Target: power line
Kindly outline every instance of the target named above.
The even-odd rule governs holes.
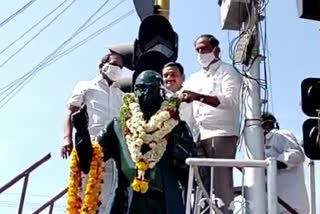
[[[50,60],[44,65],[41,65],[37,70],[29,72],[24,75],[18,79],[9,84],[9,86],[4,90],[6,91],[10,91],[8,90],[13,89],[7,94],[1,98],[0,103],[0,109],[4,106],[17,94],[35,77],[35,75],[46,67],[52,64],[60,59],[65,56],[69,54],[83,45],[87,42],[93,39],[111,27],[134,13],[134,10],[131,10],[114,21],[95,32],[79,42],[74,45],[60,54],[54,57]],[[0,96],[5,93],[0,91]]]
[[[39,31],[30,39],[16,51],[11,55],[2,63],[0,64],[0,68],[1,68],[6,64],[20,52],[29,44],[35,39],[45,30],[52,24],[62,15],[77,1],[75,0],[73,0],[71,3],[58,14],[46,25]]]
[[[60,58],[78,48],[78,46],[83,46],[81,45],[85,43],[88,42],[84,40],[92,40],[88,37],[93,37],[95,38],[94,34],[98,34],[97,36],[101,33],[97,33],[102,30],[102,32],[103,32],[114,25],[121,21],[121,20],[125,18],[133,13],[133,9],[122,16],[115,20],[109,24],[100,29],[94,33],[89,35],[89,36],[77,43],[72,46],[66,50],[56,56]],[[124,2],[128,0],[122,0],[113,7],[98,17],[85,27],[79,32],[79,33],[85,30],[94,24],[102,18],[111,12],[119,6]],[[53,61],[55,62],[56,61],[59,59],[57,59]],[[108,28],[104,30],[103,30],[104,28]],[[50,62],[51,65],[53,62]]]
[[[17,11],[11,15],[10,16],[0,23],[0,28],[2,27],[9,22],[15,17],[21,13],[29,7],[35,2],[38,0],[32,0],[30,1],[25,5]]]
[[[89,25],[91,21],[98,12],[106,5],[109,0],[108,0],[103,3],[104,4],[97,9],[80,27],[66,40],[57,48],[51,53],[46,57],[32,69],[21,77],[18,78],[4,87],[0,90],[0,93],[2,97],[0,101],[1,105],[0,104],[0,109],[14,97],[18,92],[22,90],[22,88],[32,80],[36,74],[49,64],[53,60],[57,57],[63,48],[73,39],[85,28]],[[130,11],[131,14],[134,11]],[[6,95],[5,92],[9,92]],[[97,32],[96,32],[94,33],[101,34]]]
[[[86,43],[91,40],[98,36],[102,33],[107,30],[111,27],[120,22],[124,19],[133,14],[134,12],[134,10],[130,10],[132,11],[129,11],[125,14],[120,17],[114,21],[107,25],[90,35],[84,39],[80,41],[66,50],[62,52],[58,55],[57,55],[56,59],[48,64],[49,65],[68,54],[72,52]]]
[[[0,55],[10,48],[13,45],[20,40],[31,31],[40,24],[51,15],[55,12],[68,1],[70,0],[65,0],[55,8],[52,10],[42,18],[35,24],[29,28],[29,29],[22,34],[16,39],[7,46],[2,50],[0,51]]]

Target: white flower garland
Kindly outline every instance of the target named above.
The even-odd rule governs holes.
[[[176,120],[171,118],[169,112],[165,110],[159,112],[151,117],[151,118],[147,124],[143,117],[143,114],[138,103],[131,103],[129,106],[132,115],[130,119],[126,121],[126,125],[132,134],[133,135],[126,135],[126,141],[133,161],[135,162],[144,161],[148,164],[149,168],[153,168],[157,162],[161,159],[166,149],[167,141],[164,137],[171,132],[174,127],[180,123]],[[142,144],[149,144],[150,150],[143,155],[141,151]]]
[[[132,94],[126,94],[123,98],[123,104],[120,110],[123,122],[125,139],[132,159],[138,170],[138,175],[135,180],[134,184],[137,180],[141,181],[145,181],[144,174],[145,170],[154,168],[155,166],[160,160],[166,150],[167,143],[166,136],[177,126],[179,122],[178,118],[172,117],[172,113],[178,115],[178,109],[181,101],[177,99],[172,102],[165,105],[154,115],[153,115],[147,123],[143,117],[143,113],[140,108],[137,98]],[[150,149],[143,154],[142,149],[143,144],[147,144]]]

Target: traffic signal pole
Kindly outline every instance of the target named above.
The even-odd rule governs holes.
[[[311,210],[310,214],[316,214],[316,194],[315,177],[315,165],[314,160],[310,160],[309,163],[309,169],[310,189],[309,194],[310,202],[310,206]]]
[[[170,5],[169,7],[170,3],[170,0],[156,0],[155,2],[157,3],[155,4],[159,6],[158,12],[159,10],[159,15],[163,16],[168,19],[169,19],[169,11]]]
[[[252,78],[247,78],[248,95],[245,101],[245,128],[244,133],[246,150],[245,148],[245,158],[249,160],[265,160],[264,153],[263,132],[261,126],[261,96],[260,87],[257,81],[254,80],[260,79],[260,62],[262,57],[259,53],[259,15],[257,9],[257,1],[253,1],[250,17],[246,24],[249,25],[249,29],[254,29],[255,43],[252,52],[251,65],[247,75]],[[265,173],[263,169],[253,168],[245,168],[245,196],[247,204],[246,209],[246,213],[255,213],[266,214],[266,206]]]

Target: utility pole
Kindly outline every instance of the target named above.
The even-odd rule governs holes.
[[[169,12],[170,4],[170,0],[156,0],[156,2],[155,0],[156,4],[158,7],[157,11],[159,12],[159,15],[163,16],[168,19],[169,19]]]
[[[244,133],[246,150],[245,154],[245,158],[251,160],[265,160],[264,153],[263,132],[261,126],[261,93],[259,84],[256,80],[260,79],[260,64],[262,57],[259,53],[259,24],[260,18],[258,12],[258,0],[252,1],[249,18],[246,23],[249,28],[253,30],[254,40],[254,45],[251,58],[250,68],[247,74],[252,78],[247,78],[248,95],[245,101],[245,128]],[[245,186],[246,184],[245,196],[247,204],[246,209],[246,213],[253,213],[266,214],[266,192],[265,188],[266,182],[264,169],[254,168],[245,168]]]

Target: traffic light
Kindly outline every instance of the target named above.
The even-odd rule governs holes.
[[[154,70],[160,73],[162,69],[165,64],[171,61],[176,61],[178,54],[178,36],[167,19],[160,15],[152,15],[145,18],[142,22],[139,28],[139,35],[134,44],[134,59],[133,57],[134,67],[135,71],[133,75],[133,82],[140,73],[145,70]]]
[[[308,78],[304,80],[303,80],[301,85],[302,105],[302,109],[305,114],[312,117],[319,117],[318,112],[320,109],[320,78]]]
[[[143,71],[148,70],[154,70],[161,74],[163,66],[167,63],[176,61],[178,54],[178,36],[167,19],[160,15],[152,15],[145,18],[142,22],[139,28],[139,34],[133,45],[118,45],[109,47],[110,52],[117,53],[123,57],[124,61],[124,66],[129,69],[134,71],[132,81],[130,81],[127,79],[120,81],[120,86],[124,91],[128,92],[129,86],[133,83],[138,75]]]
[[[318,0],[296,0],[298,12],[299,17],[302,18],[307,19],[320,21],[320,1]]]
[[[301,86],[302,108],[303,111],[307,116],[314,117],[306,120],[303,125],[303,134],[304,148],[306,156],[314,160],[320,160],[320,131],[319,133],[320,127],[320,78],[308,78],[303,80]]]
[[[319,130],[320,120],[318,119],[308,119],[304,122],[303,127],[303,135],[304,147],[305,153],[307,157],[313,160],[320,160],[320,134]]]

